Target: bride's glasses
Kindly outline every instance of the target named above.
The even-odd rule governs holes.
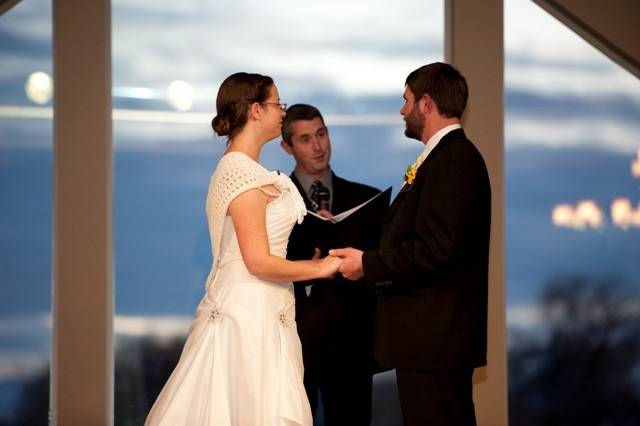
[[[260,102],[260,104],[265,105],[277,105],[281,111],[286,111],[287,107],[287,105],[286,103],[268,102]]]

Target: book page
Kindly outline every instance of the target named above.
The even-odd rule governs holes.
[[[308,210],[307,212],[312,215],[324,221],[328,221],[333,223],[337,223],[345,219],[375,199],[384,194],[388,190],[386,190],[379,193],[373,197],[366,201],[352,208],[338,214],[333,217],[333,219],[328,219],[320,215],[315,212]]]

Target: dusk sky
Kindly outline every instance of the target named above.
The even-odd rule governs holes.
[[[342,176],[397,191],[403,170],[421,150],[421,145],[404,137],[400,112],[404,79],[410,71],[425,63],[443,60],[443,1],[411,0],[377,3],[365,0],[315,2],[239,0],[234,2],[116,0],[112,2],[113,91],[115,111],[114,132],[116,167],[116,283],[119,304],[115,330],[127,335],[184,333],[201,292],[210,257],[202,206],[208,178],[225,144],[214,139],[208,123],[215,112],[215,94],[223,78],[236,71],[260,72],[274,77],[284,103],[307,102],[317,104],[326,116],[334,147],[332,166]],[[550,274],[565,271],[617,272],[636,280],[640,245],[640,81],[528,0],[505,1],[505,99],[507,275],[508,311],[511,325],[526,326],[536,322],[536,286]],[[28,75],[39,70],[51,76],[51,0],[21,1],[0,19],[0,241],[0,280],[11,283],[0,290],[0,340],[15,342],[13,347],[0,346],[0,381],[23,377],[43,361],[50,333],[50,186],[52,134],[50,116],[51,100],[37,105],[24,93]],[[273,141],[264,150],[263,161],[267,167],[290,171],[294,164]],[[154,271],[160,297],[145,301],[147,267],[167,267],[166,257],[175,260],[174,269]],[[614,224],[610,207],[616,199],[628,199],[629,221],[626,228]],[[41,301],[31,303],[22,293],[24,282],[33,278]],[[175,95],[166,94],[170,84],[178,80],[188,83]],[[146,224],[147,203],[154,202],[158,213]],[[564,204],[560,221],[553,223],[553,208]],[[167,227],[162,236],[144,226]],[[190,283],[186,288],[176,285],[181,276]],[[186,102],[186,111],[177,111],[176,102]],[[578,213],[580,201],[593,201]],[[38,164],[38,182],[30,180]],[[161,309],[170,301],[180,300],[171,308]],[[42,197],[31,200],[22,192]],[[38,257],[29,251],[38,245]]]
[[[159,152],[220,154],[224,143],[213,141],[208,121],[214,113],[215,92],[224,77],[238,70],[256,71],[274,76],[284,102],[314,102],[325,113],[335,145],[333,165],[338,170],[350,170],[353,178],[363,179],[382,187],[399,184],[393,174],[418,153],[421,147],[403,137],[399,112],[404,78],[407,72],[424,63],[442,59],[444,10],[441,1],[410,0],[373,7],[369,1],[332,1],[303,5],[295,1],[281,1],[276,5],[258,1],[240,1],[233,4],[159,1],[150,6],[143,0],[113,1],[113,88],[116,111],[114,134],[116,152]],[[630,164],[640,146],[640,82],[531,2],[519,0],[505,3],[505,60],[506,103],[505,138],[507,153],[525,147],[595,149],[628,156]],[[21,2],[0,19],[0,53],[3,65],[0,75],[0,147],[52,146],[48,120],[19,118],[21,114],[40,114],[43,110],[26,96],[24,88],[28,75],[36,70],[51,74],[51,3],[45,0]],[[189,112],[178,112],[167,102],[168,85],[179,79],[193,88]],[[267,167],[288,170],[293,164],[274,142],[266,147],[263,159]],[[613,193],[611,199],[628,196],[634,209],[639,194]],[[385,162],[376,162],[376,152],[385,152]],[[370,158],[372,168],[361,167],[364,158]],[[576,208],[578,200],[563,200]],[[16,116],[15,106],[23,107]]]

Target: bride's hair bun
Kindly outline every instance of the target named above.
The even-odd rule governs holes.
[[[232,137],[244,127],[247,121],[249,108],[253,103],[266,101],[270,93],[270,89],[273,84],[272,78],[264,75],[241,72],[227,77],[223,82],[218,92],[216,102],[217,114],[213,119],[211,123],[212,128],[218,136],[227,136]]]
[[[224,136],[229,135],[230,125],[228,117],[224,116],[216,115],[213,119],[211,124],[213,129],[218,136]]]

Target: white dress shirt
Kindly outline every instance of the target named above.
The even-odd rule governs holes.
[[[462,128],[461,124],[452,124],[441,129],[429,138],[421,154],[419,155],[414,163],[416,167],[416,174],[418,169],[432,151],[437,145],[444,136],[450,132],[456,129]],[[404,181],[402,187],[407,183]]]

